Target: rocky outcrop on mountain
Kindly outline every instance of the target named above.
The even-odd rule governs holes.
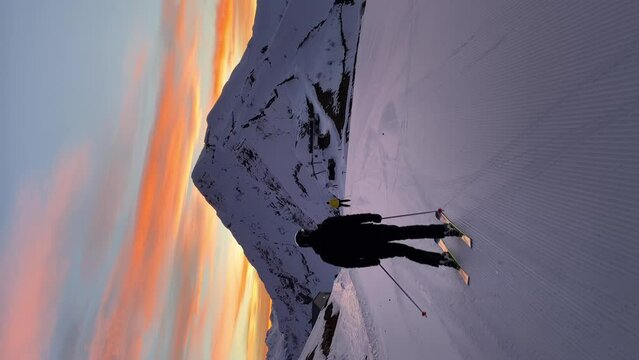
[[[207,118],[208,124],[204,148],[192,173],[192,180],[243,248],[247,258],[257,270],[273,301],[273,326],[268,335],[269,358],[291,359],[298,357],[311,328],[311,301],[318,291],[331,289],[337,269],[324,263],[312,252],[294,246],[294,235],[300,227],[311,227],[331,214],[325,202],[333,195],[343,195],[345,162],[359,32],[366,1],[347,0],[325,1],[282,1],[258,1],[253,37],[244,55],[225,86],[222,94]]]

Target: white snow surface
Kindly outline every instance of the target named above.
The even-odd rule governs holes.
[[[300,357],[301,359],[316,360],[341,358],[364,359],[373,359],[378,357],[379,351],[379,337],[368,337],[373,330],[367,321],[371,317],[360,306],[360,301],[365,300],[364,297],[358,297],[351,278],[351,273],[343,270],[336,279],[326,307],[321,311]],[[325,312],[330,308],[332,315],[338,314],[338,324],[332,337],[329,332],[325,330]],[[329,352],[324,354],[321,343],[326,339],[332,339]]]
[[[357,65],[345,194],[352,199],[351,213],[375,211],[387,216],[443,207],[449,216],[476,240],[471,250],[452,237],[446,241],[470,275],[470,287],[465,287],[452,269],[422,266],[403,259],[383,260],[383,264],[430,315],[426,319],[378,267],[345,271],[352,280],[353,291],[332,295],[344,315],[356,296],[359,300],[351,311],[361,311],[366,326],[359,332],[342,331],[341,335],[359,337],[365,331],[379,359],[638,359],[639,349],[639,241],[634,231],[639,225],[639,20],[639,1],[574,0],[570,1],[393,1],[369,0],[363,21]],[[437,222],[433,215],[397,219],[396,224]],[[333,347],[328,358],[350,359],[348,348]],[[431,240],[414,240],[407,243],[432,251],[439,250]],[[334,339],[336,344],[350,341]]]

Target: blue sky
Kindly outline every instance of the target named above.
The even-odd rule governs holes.
[[[271,305],[260,281],[229,232],[220,225],[214,212],[194,189],[189,177],[191,165],[201,146],[206,114],[213,104],[212,83],[225,80],[229,74],[216,73],[213,68],[216,40],[247,43],[253,23],[237,23],[238,11],[255,11],[254,1],[223,1],[225,13],[217,15],[218,1],[92,1],[66,0],[0,2],[0,112],[2,120],[0,135],[0,319],[0,353],[17,358],[104,358],[116,351],[127,358],[202,357],[212,354],[237,355],[237,344],[246,344],[246,337],[219,337],[220,327],[257,328],[263,340]],[[232,319],[244,319],[259,306],[259,324],[227,323],[220,314],[233,314]],[[263,357],[264,343],[240,349],[251,357]],[[222,34],[214,33],[219,20],[228,25]],[[235,54],[223,58],[239,59],[241,53]],[[252,293],[259,301],[246,300]],[[247,277],[231,282],[240,274]]]
[[[132,58],[135,54],[135,46],[157,46],[161,5],[152,1],[142,1],[132,5],[127,1],[85,1],[63,0],[59,1],[25,1],[0,3],[0,39],[3,55],[0,59],[0,107],[2,114],[2,130],[0,134],[0,167],[4,170],[0,181],[2,230],[6,229],[15,194],[20,184],[27,178],[44,178],[59,153],[78,141],[112,141],[122,109],[124,90],[132,71]]]

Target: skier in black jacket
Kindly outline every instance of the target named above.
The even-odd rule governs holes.
[[[365,213],[326,218],[315,230],[301,229],[296,235],[296,244],[301,247],[311,247],[326,262],[337,266],[349,268],[363,267],[379,265],[381,259],[401,256],[416,262],[436,267],[440,266],[459,267],[457,263],[446,253],[439,253],[429,252],[414,248],[404,244],[393,242],[398,240],[428,238],[442,238],[448,236],[460,236],[460,232],[447,224],[400,226],[381,224],[382,216],[378,214]]]

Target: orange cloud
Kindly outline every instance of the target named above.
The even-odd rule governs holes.
[[[142,177],[132,237],[123,250],[104,300],[98,320],[97,333],[92,345],[91,358],[110,358],[117,356],[129,359],[140,359],[144,334],[161,312],[161,300],[165,290],[167,272],[174,249],[188,184],[188,176],[195,138],[194,118],[200,113],[194,110],[197,77],[195,51],[196,37],[185,38],[175,38],[177,49],[166,57],[162,73],[163,81],[158,102],[156,121],[151,134],[146,163]],[[178,15],[184,16],[184,2]],[[178,17],[178,25],[183,21]]]
[[[7,359],[39,359],[46,354],[56,321],[56,304],[61,286],[66,270],[66,266],[59,252],[64,245],[67,237],[66,229],[86,180],[89,160],[87,146],[77,149],[69,154],[60,157],[51,176],[45,177],[52,180],[44,196],[41,184],[24,186],[19,192],[16,207],[16,216],[10,241],[0,266],[0,292],[4,297],[0,311],[0,354]]]
[[[217,9],[215,35],[216,33],[215,52],[213,62],[213,101],[216,101],[220,94],[224,85],[240,58],[252,34],[252,29],[256,8],[256,0],[220,0]]]
[[[93,235],[91,241],[87,243],[86,253],[84,257],[84,270],[90,274],[99,263],[98,259],[106,252],[106,248],[113,239],[117,221],[125,202],[124,195],[129,177],[131,160],[136,135],[138,128],[138,113],[139,95],[148,54],[144,49],[139,50],[135,49],[130,52],[135,53],[133,63],[133,69],[125,95],[122,111],[119,120],[115,141],[111,146],[112,151],[108,154],[108,158],[101,163],[101,172],[97,180],[97,187],[93,192],[96,197],[95,206],[92,210],[92,216],[90,220],[89,233]]]
[[[188,208],[193,210],[186,213],[180,232],[180,239],[183,239],[176,250],[176,256],[180,259],[178,283],[179,287],[176,311],[174,315],[173,342],[170,354],[173,359],[181,358],[186,349],[200,349],[207,346],[205,337],[206,330],[202,323],[198,323],[198,318],[206,318],[209,313],[208,305],[212,300],[205,295],[206,289],[207,269],[215,255],[214,241],[210,236],[215,233],[219,223],[214,221],[210,208],[200,197],[192,197]]]
[[[227,1],[221,1],[218,11],[215,59],[225,59],[221,67],[215,67],[213,98],[201,104],[201,72],[198,66],[199,11],[181,0],[176,9],[173,0],[164,2],[163,27],[167,48],[161,71],[162,78],[154,124],[151,133],[130,237],[125,241],[103,298],[96,322],[95,335],[90,345],[91,359],[115,358],[138,359],[146,355],[145,341],[161,333],[168,333],[171,340],[166,356],[173,358],[201,357],[228,358],[232,343],[240,339],[228,329],[238,326],[250,329],[244,343],[250,359],[264,359],[266,351],[265,338],[270,312],[270,300],[254,269],[248,264],[239,246],[233,242],[230,252],[222,255],[238,260],[228,262],[228,268],[220,270],[214,262],[220,247],[214,235],[220,224],[213,211],[190,182],[190,172],[204,130],[206,113],[218,96],[223,84],[248,42],[255,10],[255,1],[242,1],[235,5]],[[220,277],[226,277],[224,288],[220,289]],[[236,323],[243,316],[247,318],[248,324]],[[251,15],[235,16],[246,11]],[[223,302],[222,308],[211,305]]]

